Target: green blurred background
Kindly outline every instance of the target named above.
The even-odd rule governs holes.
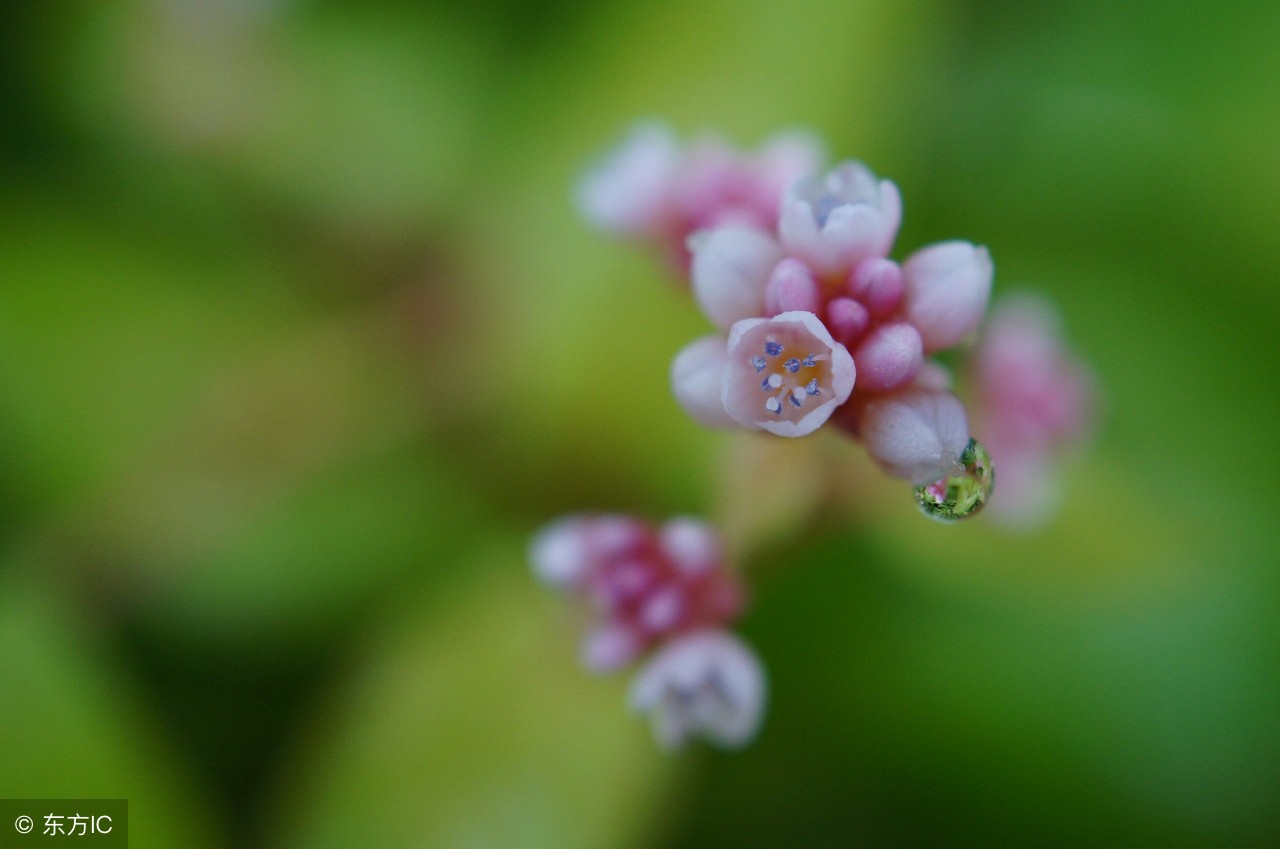
[[[646,0],[626,4],[159,0],[113,3],[9,1],[0,6],[0,797],[128,797],[135,847],[1280,846],[1280,541],[1268,494],[1276,480],[1280,313],[1280,7],[1272,2],[757,2]],[[949,237],[990,245],[1000,293],[1036,286],[1061,304],[1069,334],[1098,372],[1106,407],[1095,450],[1071,464],[1060,520],[1040,533],[1010,537],[982,520],[945,528],[919,518],[906,492],[833,437],[782,444],[702,432],[676,409],[666,386],[669,359],[706,324],[653,258],[589,232],[568,203],[575,175],[640,116],[668,117],[682,133],[713,128],[748,146],[783,127],[808,126],[901,185],[907,210],[898,254]],[[661,755],[624,704],[626,677],[590,678],[575,663],[579,618],[528,575],[524,541],[537,525],[575,508],[709,515],[722,522],[757,592],[743,629],[771,673],[771,711],[761,738],[745,753]]]

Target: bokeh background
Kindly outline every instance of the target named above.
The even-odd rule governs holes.
[[[128,797],[137,847],[1240,846],[1280,846],[1280,538],[1275,517],[1280,316],[1280,7],[1272,2],[641,0],[620,4],[486,0],[379,3],[327,0],[10,0],[0,5],[0,796]],[[1095,447],[1069,463],[1062,514],[1047,530],[1012,537],[982,519],[948,528],[921,519],[902,484],[885,479],[836,438],[782,446],[703,432],[677,410],[666,386],[669,357],[706,325],[654,258],[588,231],[568,200],[575,175],[644,115],[754,145],[778,128],[807,125],[902,186],[906,211],[899,252],[950,237],[989,245],[1000,293],[1033,286],[1059,302],[1070,337],[1096,370],[1106,401]],[[624,705],[627,676],[590,678],[575,661],[579,618],[533,582],[524,559],[528,534],[559,513],[582,508],[709,515],[721,522],[756,591],[743,631],[771,672],[771,711],[760,739],[746,752],[661,754]]]

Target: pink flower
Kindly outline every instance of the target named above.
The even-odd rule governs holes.
[[[782,196],[791,184],[819,167],[824,157],[820,143],[810,134],[799,132],[782,133],[766,141],[755,154],[740,153],[716,137],[702,135],[683,147],[669,128],[654,121],[635,126],[627,138],[584,176],[577,189],[577,204],[585,220],[602,230],[650,244],[668,255],[674,266],[683,272],[688,266],[687,238],[697,231],[723,225],[767,231],[772,229],[777,219]]]
[[[678,143],[670,129],[658,122],[643,122],[635,126],[625,140],[584,176],[577,188],[577,205],[584,218],[599,229],[619,235],[654,238],[666,228],[672,184],[679,168],[680,154]]]
[[[766,289],[771,273],[783,257],[781,249],[772,237],[759,231],[735,226],[726,226],[698,233],[689,240],[692,255],[691,276],[693,292],[704,313],[717,326],[727,329],[740,320],[760,316],[764,311]]]
[[[1014,525],[1033,526],[1049,518],[1058,497],[1059,459],[1071,445],[1081,442],[1092,427],[1095,394],[1093,377],[1080,360],[1069,351],[1063,338],[1056,311],[1047,301],[1027,295],[1004,299],[993,312],[970,364],[970,379],[976,395],[975,417],[980,436],[998,467],[999,483],[987,513]]]
[[[549,585],[582,596],[595,611],[595,621],[583,643],[583,660],[591,668],[603,671],[624,665],[658,642],[692,630],[721,626],[736,617],[742,609],[744,590],[736,575],[725,567],[719,539],[706,523],[679,517],[658,528],[624,515],[581,515],[561,519],[538,532],[531,546],[530,556],[534,572]]]
[[[926,350],[930,352],[954,346],[977,327],[983,317],[989,298],[993,274],[993,265],[986,249],[960,240],[935,244],[916,252],[903,264],[902,273],[905,286],[904,303],[905,318],[918,328]]]
[[[681,636],[660,650],[636,676],[630,691],[630,701],[634,710],[651,715],[654,737],[666,749],[678,748],[696,736],[725,747],[739,748],[754,740],[763,719],[766,696],[766,684],[763,668],[751,649],[731,634],[721,631],[705,630]]]
[[[821,276],[846,271],[865,259],[886,256],[891,248],[901,220],[901,199],[897,187],[889,180],[880,180],[862,163],[850,160],[824,175],[807,178],[794,185],[784,202],[778,224],[781,240],[788,253],[806,262]]]
[[[706,426],[757,429],[788,437],[806,436],[822,425],[853,390],[856,374],[853,357],[834,339],[814,314],[796,310],[767,319],[748,319],[735,323],[727,340],[718,336],[701,337],[678,353],[672,365],[672,388],[677,400],[690,416]]]
[[[725,368],[721,401],[730,417],[745,427],[764,430],[781,436],[794,437],[807,435],[822,425],[837,407],[848,399],[854,387],[856,372],[853,358],[844,346],[837,343],[814,313],[795,311],[780,314],[770,319],[747,319],[734,324],[728,339],[728,362]]]

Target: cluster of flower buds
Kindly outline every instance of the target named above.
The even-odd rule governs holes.
[[[957,346],[980,325],[990,296],[994,266],[986,249],[960,240],[921,248],[900,264],[889,257],[901,222],[902,204],[898,188],[853,160],[818,174],[820,144],[796,134],[773,140],[756,156],[733,155],[722,147],[696,143],[683,152],[668,131],[644,124],[584,180],[580,194],[584,213],[599,227],[644,239],[666,251],[672,238],[684,238],[690,256],[689,275],[693,297],[719,333],[696,340],[677,354],[670,370],[675,397],[691,417],[707,426],[749,428],[788,437],[806,436],[830,421],[857,437],[887,472],[922,486],[962,471],[959,459],[970,441],[966,408],[951,394],[946,373],[926,366],[928,355]],[[693,177],[708,161],[717,163],[703,179]]]
[[[593,612],[594,620],[583,643],[583,662],[594,671],[611,671],[653,652],[630,691],[633,708],[651,715],[656,739],[666,747],[677,747],[694,735],[731,748],[749,742],[758,730],[763,714],[765,687],[763,671],[753,652],[725,629],[743,611],[744,591],[738,576],[726,567],[719,538],[707,524],[693,519],[675,518],[657,528],[634,517],[618,515],[579,515],[561,519],[541,530],[532,543],[531,560],[536,575],[548,585],[580,597]]]

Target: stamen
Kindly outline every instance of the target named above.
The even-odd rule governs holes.
[[[816,363],[815,354],[810,353],[803,359],[802,364],[806,367],[814,367]]]
[[[767,363],[764,357],[758,356],[753,357],[751,361],[757,372],[758,373],[766,367]]]
[[[777,397],[770,397],[765,403],[765,409],[770,412],[775,414],[779,414],[781,410],[781,406]]]
[[[761,385],[762,389],[766,391],[779,388],[783,382],[782,374],[774,373],[765,378]]]
[[[767,354],[772,357],[777,357],[784,349],[783,345],[773,340],[770,340],[765,343],[764,349]]]
[[[802,407],[806,396],[803,390],[798,387],[796,387],[789,393],[788,398],[792,405],[797,408]]]
[[[818,384],[817,377],[809,381],[805,388],[805,390],[809,395],[816,396],[821,394]]]
[[[799,360],[795,358],[791,358],[784,363],[784,366],[788,372],[793,373],[797,372],[799,369],[801,364]]]

